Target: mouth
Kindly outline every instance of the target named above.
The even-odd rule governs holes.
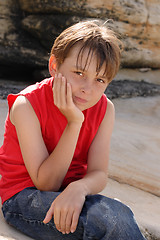
[[[88,102],[87,100],[76,96],[74,96],[74,99],[75,103],[79,103],[84,104]]]

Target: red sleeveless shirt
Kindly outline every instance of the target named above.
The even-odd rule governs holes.
[[[40,122],[43,139],[48,150],[49,154],[53,151],[59,140],[67,124],[67,120],[61,113],[58,108],[54,105],[52,88],[53,78],[49,78],[28,87],[22,91],[18,95],[10,94],[7,99],[8,100],[9,110],[10,110],[14,102],[19,95],[23,95],[28,99],[32,106]],[[17,193],[23,190],[24,188],[34,186],[34,185],[28,173],[23,160],[17,136],[16,131],[14,126],[11,122],[9,118],[9,112],[8,114],[5,125],[5,129],[4,140],[2,147],[0,149],[0,173],[2,176],[0,183],[0,195],[2,199],[2,203]],[[73,158],[67,173],[65,177],[63,182],[62,187],[66,187],[70,183],[74,181],[82,178],[85,176],[87,169],[87,159],[88,151],[93,139],[95,136],[99,126],[103,119],[106,111],[107,105],[107,99],[105,95],[103,95],[96,105],[84,111],[83,111],[85,119],[82,125],[77,144]]]

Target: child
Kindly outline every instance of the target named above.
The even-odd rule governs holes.
[[[144,239],[134,219],[131,210],[118,201],[96,194],[106,187],[110,140],[114,122],[114,104],[103,94],[106,88],[118,71],[120,59],[120,53],[119,42],[112,31],[103,25],[99,25],[94,21],[84,21],[76,24],[62,32],[53,45],[49,62],[49,70],[52,77],[28,87],[16,95],[11,94],[8,96],[9,112],[5,125],[4,143],[0,150],[1,175],[0,190],[3,205],[2,208],[4,216],[7,222],[34,239],[40,240],[61,239],[81,239],[140,240]]]

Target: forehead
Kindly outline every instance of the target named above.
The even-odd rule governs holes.
[[[100,66],[101,60],[101,56],[97,54],[96,50],[94,50],[88,47],[83,48],[83,45],[81,44],[76,44],[70,51],[67,57],[68,58],[70,58],[70,61],[78,68],[82,70],[86,71],[90,68],[94,69],[97,73],[101,73],[101,75],[104,75],[105,73],[105,67],[106,63],[104,60],[102,66]]]
[[[82,44],[77,44],[71,48],[67,57],[70,58],[76,58],[77,60],[80,59],[84,61],[86,61],[86,60],[88,57],[89,52],[89,48],[88,47],[86,48],[82,51],[82,46],[83,48]]]

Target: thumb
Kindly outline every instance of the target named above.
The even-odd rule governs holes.
[[[43,223],[46,224],[49,222],[50,222],[51,218],[52,220],[53,214],[53,210],[52,205],[46,214],[45,219],[44,217]]]

